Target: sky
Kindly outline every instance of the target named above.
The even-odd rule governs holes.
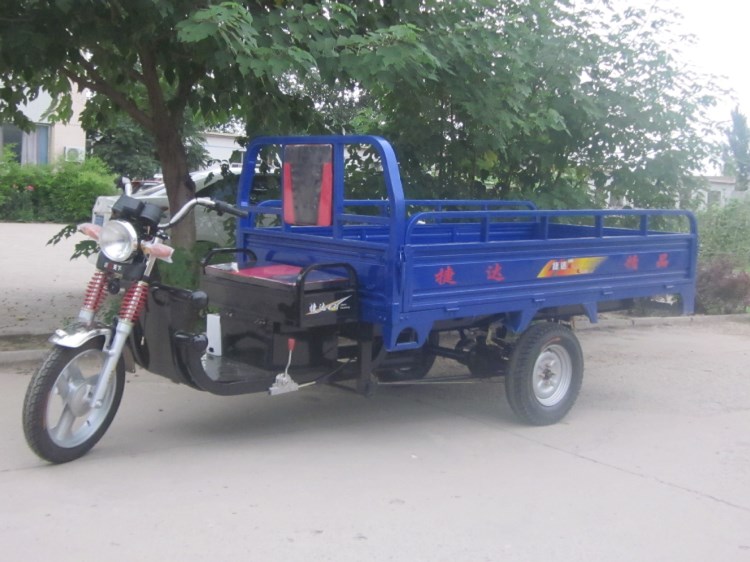
[[[718,86],[728,93],[719,95],[716,106],[708,111],[708,116],[715,124],[716,141],[722,142],[725,138],[723,131],[731,125],[731,111],[737,106],[750,120],[750,3],[743,0],[609,0],[612,6],[621,12],[631,6],[643,8],[654,6],[675,11],[683,16],[674,31],[694,36],[694,44],[684,44],[679,46],[685,64],[692,70],[702,75],[711,75]],[[720,166],[714,161],[705,161],[703,173],[710,175],[720,174]]]
[[[614,3],[622,8],[631,5],[647,7],[652,5],[672,9],[684,16],[678,28],[682,32],[695,35],[696,45],[683,45],[685,62],[704,74],[710,74],[720,78],[718,82],[723,88],[730,89],[734,92],[721,98],[718,107],[711,112],[711,117],[726,126],[730,121],[730,111],[738,104],[745,115],[750,115],[750,12],[750,3],[740,0],[619,0]]]
[[[741,0],[683,0],[679,2],[672,0],[656,0],[671,5],[684,16],[682,27],[696,36],[697,44],[686,52],[686,56],[697,66],[707,72],[724,77],[723,85],[733,89],[736,100],[725,98],[721,100],[722,108],[726,114],[722,119],[729,120],[728,112],[739,102],[741,111],[747,115],[750,111],[750,49],[748,43],[748,31],[750,24],[750,4]]]

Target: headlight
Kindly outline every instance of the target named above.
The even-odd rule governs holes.
[[[125,262],[131,257],[138,247],[138,236],[133,226],[126,222],[118,220],[111,220],[104,225],[101,231],[99,239],[99,243],[101,250],[105,255],[109,259],[116,262]]]

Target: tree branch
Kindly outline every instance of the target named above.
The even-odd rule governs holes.
[[[203,69],[197,66],[193,68],[183,76],[179,76],[179,81],[174,99],[175,114],[182,115],[185,111],[190,93],[198,78],[202,74]]]
[[[138,52],[141,63],[143,78],[143,82],[146,88],[150,106],[152,110],[155,122],[160,121],[165,117],[170,119],[173,117],[169,111],[160,82],[156,67],[156,63],[150,51],[146,48],[141,48]]]
[[[82,88],[86,88],[109,97],[113,102],[149,132],[153,133],[155,129],[153,120],[148,114],[141,110],[133,100],[115,88],[103,78],[92,63],[79,56],[77,61],[73,61],[85,69],[87,75],[83,76],[74,72],[65,66],[62,70],[65,76],[77,84]]]
[[[101,49],[96,45],[87,45],[84,50],[91,52],[93,58],[97,58],[97,57],[101,60],[112,60],[112,55],[107,53]],[[143,75],[135,70],[135,69],[131,67],[127,69],[128,76],[133,80],[137,82],[144,83],[144,79]]]

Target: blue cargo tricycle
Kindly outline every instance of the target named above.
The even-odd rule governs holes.
[[[596,323],[599,312],[629,309],[636,298],[676,294],[684,313],[693,312],[697,247],[696,222],[691,212],[671,210],[538,210],[531,202],[499,200],[432,200],[406,199],[393,149],[385,139],[370,136],[260,137],[247,146],[236,205],[197,198],[160,224],[162,210],[124,194],[105,226],[83,225],[82,230],[99,241],[101,254],[77,321],[52,335],[53,349],[32,380],[24,405],[24,429],[31,448],[49,462],[65,462],[82,456],[103,436],[120,403],[128,357],[145,369],[179,383],[222,396],[261,392],[277,395],[324,383],[370,395],[378,386],[473,382],[504,377],[507,400],[522,421],[540,426],[560,421],[573,406],[582,384],[583,356],[571,322],[581,314]],[[161,285],[154,267],[158,259],[169,259],[167,231],[197,205],[236,215],[236,246],[210,250],[202,263],[202,289],[195,291]],[[118,317],[111,323],[100,322],[95,315],[107,293],[116,293],[125,290]],[[437,356],[465,365],[457,375],[429,375]]]

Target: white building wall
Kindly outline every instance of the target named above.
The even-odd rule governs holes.
[[[747,199],[748,192],[736,191],[736,181],[734,177],[726,176],[704,176],[707,186],[699,190],[702,199],[705,206],[711,206],[715,205],[721,207],[725,206],[733,200],[743,200]]]
[[[64,157],[66,147],[82,149],[82,153],[85,153],[86,139],[86,135],[80,123],[80,116],[85,106],[86,100],[86,96],[82,92],[74,91],[72,95],[72,101],[73,115],[71,119],[68,123],[56,123],[51,127],[50,136],[50,161],[54,162]]]
[[[205,141],[205,147],[209,154],[209,161],[230,161],[234,152],[243,152],[246,150],[237,144],[237,135],[226,133],[208,131],[204,133]]]
[[[81,153],[85,153],[86,137],[85,132],[80,124],[80,116],[85,106],[86,98],[84,93],[74,90],[72,94],[72,103],[73,115],[69,123],[51,123],[50,118],[47,114],[52,104],[52,97],[47,92],[40,92],[36,99],[21,107],[21,111],[35,124],[48,127],[47,161],[53,163],[64,156],[66,147],[73,147],[81,149]],[[28,162],[33,163],[37,162],[36,151],[39,147],[34,132],[30,134],[24,133],[22,143],[24,156],[21,162]]]
[[[87,100],[85,93],[72,89],[72,101],[73,115],[69,123],[51,123],[47,113],[52,103],[52,97],[47,92],[41,92],[37,98],[22,108],[23,113],[34,123],[38,125],[49,125],[49,136],[48,161],[52,163],[65,157],[66,148],[80,149],[81,154],[85,153],[86,141],[86,134],[80,124],[80,117]],[[234,134],[209,131],[204,133],[205,141],[205,147],[209,154],[209,166],[217,162],[231,161],[233,155],[237,152],[244,152],[244,148],[240,147],[236,141],[238,137]],[[241,161],[235,157],[235,161]]]
[[[48,110],[52,102],[51,96],[45,92],[40,92],[37,98],[21,108],[22,113],[34,123],[48,123],[48,119],[44,116]]]

